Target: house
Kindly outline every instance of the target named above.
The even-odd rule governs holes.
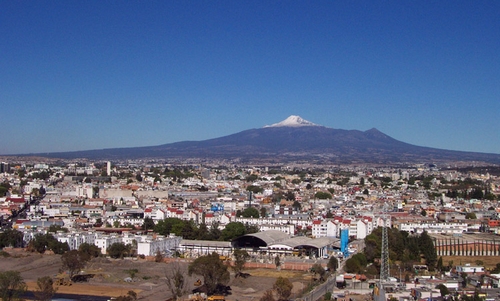
[[[485,274],[485,268],[482,266],[474,266],[470,264],[464,264],[466,265],[456,266],[456,271],[459,275],[463,273],[465,273],[469,275],[480,275]]]

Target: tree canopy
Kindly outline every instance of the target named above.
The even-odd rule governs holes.
[[[79,250],[81,258],[87,261],[91,260],[91,259],[99,256],[100,254],[101,256],[101,252],[100,248],[95,245],[87,243],[82,243],[79,247],[78,252]]]
[[[277,292],[278,296],[278,300],[288,300],[291,294],[292,288],[293,290],[293,285],[289,279],[282,277],[278,277],[273,287],[276,292]]]
[[[124,243],[113,243],[107,250],[108,254],[113,258],[122,258],[129,254],[130,250],[129,246],[128,248]]]
[[[23,245],[23,233],[17,230],[13,229],[8,229],[1,233],[0,234],[0,249],[2,249],[5,247],[22,247]]]
[[[87,262],[86,257],[87,259],[86,255],[82,256],[82,253],[77,250],[72,250],[67,252],[61,256],[62,265],[64,269],[68,270],[70,278],[71,278],[82,269],[84,268]]]
[[[332,256],[331,256],[327,264],[328,269],[332,272],[335,272],[337,270],[338,266],[338,259],[336,257]]]
[[[394,228],[387,229],[388,234],[389,258],[394,261],[400,261],[404,262],[407,268],[411,268],[414,262],[420,262],[421,257],[425,258],[426,264],[431,272],[434,270],[438,260],[436,251],[431,237],[425,231],[421,234],[416,236],[410,236],[408,232],[398,230]],[[367,262],[374,263],[381,255],[382,228],[380,226],[365,238],[365,244],[364,255],[366,256]]]
[[[38,252],[39,253],[43,253],[47,250],[52,250],[56,254],[62,254],[69,250],[69,246],[66,242],[64,243],[59,242],[52,234],[48,233],[46,234],[36,234],[33,239],[29,242],[28,247],[29,250]]]
[[[0,272],[0,297],[3,301],[7,301],[14,300],[21,296],[27,289],[27,286],[19,271],[15,271],[9,270],[10,271]]]
[[[221,235],[222,240],[226,241],[230,241],[245,234],[246,234],[246,228],[244,224],[240,222],[231,222],[226,225],[226,227],[222,230]]]
[[[332,195],[330,193],[326,192],[318,191],[320,192],[316,192],[315,197],[317,199],[331,199],[332,197]]]
[[[247,207],[246,209],[242,211],[241,216],[247,218],[259,218],[259,212],[256,208],[252,207]]]
[[[235,249],[233,253],[235,259],[234,263],[232,267],[235,273],[235,277],[242,275],[242,272],[244,268],[246,262],[250,257],[250,256],[246,250],[236,249]]]
[[[230,279],[230,275],[228,270],[228,266],[224,264],[224,263],[216,252],[209,255],[201,256],[196,259],[189,265],[188,270],[189,275],[195,274],[203,277],[203,282],[207,290],[207,294],[211,295],[218,292],[218,287],[227,285]]]
[[[52,298],[57,290],[54,286],[53,279],[49,276],[45,276],[37,279],[37,285],[36,290],[32,293],[36,296],[36,300],[44,301],[48,301],[52,300]]]

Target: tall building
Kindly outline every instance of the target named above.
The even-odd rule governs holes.
[[[107,161],[107,176],[110,176],[111,174],[111,162],[109,161]]]
[[[0,173],[6,173],[10,171],[10,167],[9,163],[3,162],[1,162],[0,165]]]

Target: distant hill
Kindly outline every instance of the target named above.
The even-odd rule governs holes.
[[[304,160],[311,162],[352,163],[382,163],[415,162],[470,161],[477,161],[500,164],[500,154],[455,151],[417,146],[396,140],[374,128],[366,131],[334,129],[314,124],[297,116],[291,116],[284,121],[258,129],[252,129],[226,136],[202,141],[186,141],[146,147],[121,148],[40,154],[30,154],[45,157],[68,159],[80,158],[113,160],[114,159],[165,158],[182,158],[235,159],[256,162],[280,162]]]

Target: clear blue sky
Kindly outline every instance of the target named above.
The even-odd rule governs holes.
[[[200,1],[40,1],[0,1],[0,121],[1,125],[0,154],[65,151],[154,145],[187,140],[206,140],[278,122],[291,115],[299,115],[306,120],[332,128],[367,130],[374,127],[396,139],[417,145],[456,150],[500,153],[500,1]]]

